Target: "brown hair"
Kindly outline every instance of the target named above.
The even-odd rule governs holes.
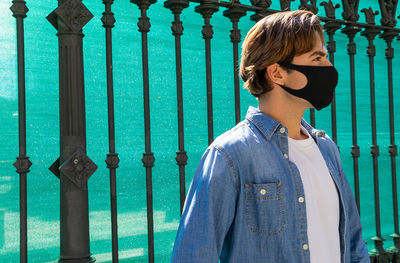
[[[244,82],[244,88],[248,89],[253,96],[258,97],[264,93],[272,89],[266,78],[266,67],[277,62],[283,62],[290,63],[293,59],[295,55],[300,55],[310,51],[314,48],[316,38],[315,31],[319,34],[321,40],[325,45],[325,40],[322,27],[319,18],[310,11],[299,10],[274,13],[267,16],[258,21],[248,32],[242,44],[242,49],[240,67],[240,76]]]

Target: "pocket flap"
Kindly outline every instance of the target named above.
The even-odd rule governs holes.
[[[246,197],[247,200],[277,200],[279,195],[280,191],[281,182],[273,182],[269,183],[258,183],[260,184],[252,183],[246,183],[245,185]]]

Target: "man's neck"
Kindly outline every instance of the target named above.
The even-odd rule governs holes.
[[[308,138],[308,135],[303,134],[300,127],[301,125],[301,119],[304,114],[305,108],[300,106],[281,103],[277,103],[277,101],[267,100],[260,101],[260,102],[258,107],[260,111],[270,116],[280,122],[288,129],[288,136],[293,139],[300,140]]]

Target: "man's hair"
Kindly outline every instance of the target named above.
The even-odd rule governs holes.
[[[322,27],[319,18],[310,11],[299,10],[274,13],[267,16],[258,21],[248,32],[242,45],[242,49],[240,67],[240,76],[244,82],[244,88],[248,89],[253,96],[258,97],[272,89],[266,77],[266,67],[277,62],[282,62],[291,63],[294,57],[311,51],[314,47],[316,39],[315,31],[318,33],[323,44],[325,45],[325,40]]]

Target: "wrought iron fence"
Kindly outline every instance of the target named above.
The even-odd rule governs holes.
[[[359,175],[359,165],[360,149],[357,139],[357,121],[355,64],[356,44],[354,40],[358,33],[368,41],[367,53],[369,64],[372,144],[371,153],[373,165],[375,217],[376,235],[372,238],[376,248],[370,251],[371,262],[400,262],[400,243],[398,211],[396,167],[397,146],[395,142],[395,127],[392,61],[394,57],[393,41],[399,40],[400,29],[396,27],[396,16],[397,0],[379,0],[381,18],[379,25],[374,22],[379,12],[370,7],[359,10],[359,0],[342,0],[341,5],[335,4],[330,0],[322,2],[317,6],[317,0],[300,0],[299,9],[306,9],[316,13],[322,8],[325,12],[326,16],[320,16],[328,36],[327,47],[330,61],[334,63],[336,48],[335,35],[346,34],[348,41],[347,49],[350,68],[351,109],[352,125],[352,141],[351,154],[353,161],[355,199],[360,210]],[[95,262],[90,252],[87,181],[97,168],[86,154],[86,129],[82,37],[82,29],[93,16],[80,0],[59,0],[57,8],[46,17],[57,31],[59,46],[60,146],[60,156],[49,168],[60,180],[60,226],[60,262],[75,260],[74,262]],[[230,37],[233,50],[235,109],[235,119],[237,124],[241,120],[238,66],[241,31],[238,26],[239,20],[249,12],[252,13],[250,19],[255,22],[267,15],[284,10],[289,10],[293,5],[290,0],[280,0],[281,10],[274,10],[270,8],[272,1],[251,0],[251,5],[242,4],[238,0],[226,1],[204,0],[190,0],[197,5],[194,10],[202,16],[204,23],[201,33],[205,41],[208,143],[212,142],[214,138],[213,119],[211,43],[213,36],[212,16],[222,8],[224,16],[231,21],[232,25]],[[384,250],[381,228],[378,169],[379,146],[377,142],[374,61],[376,55],[374,41],[378,36],[386,42],[385,57],[387,61],[387,67],[390,146],[386,149],[391,157],[391,168],[394,222],[393,246]],[[19,152],[14,164],[20,177],[20,262],[27,262],[27,185],[26,180],[31,164],[26,148],[25,70],[24,61],[24,19],[28,11],[25,0],[13,0],[11,10],[16,20],[17,33],[18,85]],[[156,0],[131,0],[131,3],[137,5],[141,13],[137,25],[142,37],[142,55],[145,143],[142,161],[146,172],[148,260],[154,263],[152,169],[155,159],[151,146],[148,47],[147,37],[150,31],[150,19],[147,15],[148,9]],[[116,172],[119,160],[115,145],[112,51],[112,31],[115,21],[111,8],[114,0],[102,0],[105,8],[101,18],[106,36],[106,65],[108,109],[109,147],[105,160],[110,173],[110,189],[113,262],[118,262],[117,206],[116,193]],[[180,208],[182,213],[185,196],[185,167],[188,158],[184,143],[182,80],[181,36],[183,32],[183,22],[179,19],[183,9],[188,8],[189,0],[166,0],[163,6],[172,12],[173,19],[171,29],[175,38],[177,103],[179,144],[175,159],[179,169],[180,193]],[[331,106],[332,138],[337,143],[336,104],[334,99]],[[315,112],[310,110],[311,125],[315,126]],[[365,14],[366,23],[359,22],[360,11]],[[342,8],[341,18],[337,17],[336,10]]]

